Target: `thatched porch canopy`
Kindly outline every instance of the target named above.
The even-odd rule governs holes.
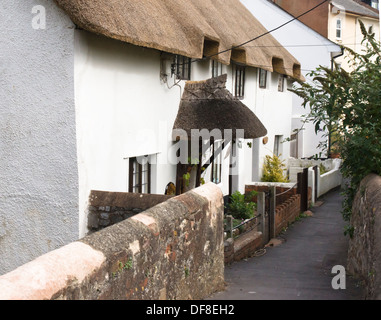
[[[262,68],[271,72],[275,71],[299,80],[303,80],[300,63],[270,34],[260,38],[241,47],[231,50],[229,49],[268,32],[239,0],[74,0],[55,0],[58,5],[66,12],[75,24],[84,30],[136,45],[197,59],[210,56],[229,66],[232,61],[249,66]]]
[[[244,130],[244,139],[255,139],[266,135],[267,131],[263,124],[251,110],[238,99],[233,96],[226,88],[227,74],[221,76],[203,81],[190,81],[186,83],[179,109],[178,114],[173,127],[173,140],[184,140],[199,139],[198,130],[206,129],[211,132],[216,129],[222,133],[222,138],[226,138],[224,135],[225,130],[231,130],[232,136],[232,140],[236,138],[236,130]]]

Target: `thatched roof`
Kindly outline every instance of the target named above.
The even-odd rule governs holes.
[[[241,44],[262,34],[267,31],[239,0],[55,0],[60,7],[68,14],[74,23],[85,30],[136,45],[155,49],[196,59],[212,55]],[[222,53],[215,57],[224,64],[230,64],[231,60],[250,66],[257,67],[287,75],[297,79],[303,79],[300,69],[300,63],[270,34],[242,47]]]
[[[215,129],[220,129],[222,136],[220,137],[225,138],[223,135],[225,129],[232,129],[232,139],[236,138],[236,130],[244,130],[244,139],[253,139],[267,135],[267,130],[253,112],[238,99],[234,97],[226,88],[226,84],[227,74],[214,78],[202,81],[190,81],[186,83],[182,99],[181,100],[178,114],[173,127],[173,140],[199,138],[191,129],[208,129],[211,133]],[[186,133],[186,135],[181,135],[181,133]]]

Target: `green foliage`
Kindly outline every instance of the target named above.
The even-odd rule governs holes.
[[[242,194],[238,191],[237,191],[232,194],[230,198],[230,202],[227,207],[228,213],[236,219],[249,219],[254,217],[254,211],[256,208],[256,203],[252,201],[253,195],[254,197],[257,193],[254,191],[247,195]]]
[[[328,172],[329,170],[321,163],[319,167],[320,171],[320,175],[322,175]]]
[[[350,181],[344,192],[343,216],[346,221],[350,221],[353,200],[362,179],[371,172],[381,175],[381,67],[381,56],[380,43],[375,39],[374,34],[367,32],[364,24],[360,21],[361,30],[363,35],[363,41],[364,51],[359,54],[346,47],[348,55],[348,61],[353,71],[349,72],[342,69],[331,70],[323,67],[318,68],[310,74],[313,78],[313,84],[305,83],[291,90],[304,99],[304,106],[310,105],[311,110],[310,117],[317,126],[323,123],[327,128],[336,133],[335,138],[338,150],[343,161],[341,168],[343,176]],[[347,227],[347,234],[350,234],[351,227]]]
[[[289,181],[286,176],[285,178],[284,170],[286,167],[284,163],[279,157],[274,154],[275,155],[271,156],[267,155],[265,158],[265,162],[263,168],[263,173],[261,181],[266,182],[289,182]]]

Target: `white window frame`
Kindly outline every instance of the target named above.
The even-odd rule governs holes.
[[[259,88],[266,89],[267,87],[267,76],[268,72],[266,70],[259,68],[258,71],[258,80]]]
[[[283,150],[282,149],[282,145],[283,135],[275,135],[274,140],[274,148],[273,153],[278,157],[282,154]]]
[[[336,21],[336,28],[335,26],[336,38],[338,40],[342,40],[343,24],[343,22],[341,18],[338,18]]]

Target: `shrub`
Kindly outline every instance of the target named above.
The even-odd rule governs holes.
[[[271,156],[267,155],[265,158],[265,162],[263,168],[263,173],[261,181],[264,182],[289,182],[289,181],[286,176],[285,178],[284,170],[286,167],[284,163],[279,157],[274,154],[275,155]]]
[[[228,211],[229,214],[233,216],[233,218],[238,219],[249,219],[254,217],[254,211],[256,208],[256,203],[251,201],[252,197],[257,193],[254,191],[250,193],[250,194],[246,196],[238,191],[236,191],[231,195],[230,200],[231,200],[227,207]]]

